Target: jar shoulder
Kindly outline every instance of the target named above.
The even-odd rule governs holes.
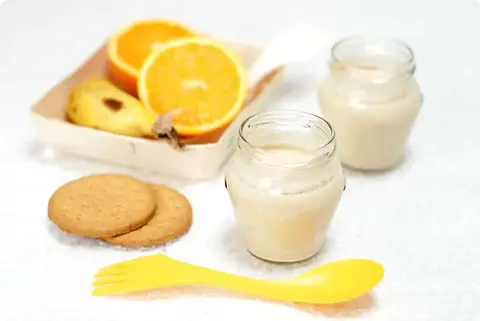
[[[358,112],[362,111],[366,112],[373,111],[377,112],[402,113],[417,113],[420,109],[423,103],[423,95],[419,84],[415,78],[413,78],[401,84],[397,85],[393,84],[388,87],[348,86],[329,76],[319,87],[317,99],[322,111],[326,113],[342,110],[350,109]]]
[[[261,193],[271,193],[280,191],[285,194],[294,193],[311,190],[328,184],[334,181],[344,182],[344,175],[342,167],[338,159],[335,157],[324,166],[320,168],[312,168],[307,170],[275,169],[268,169],[257,168],[254,166],[250,166],[239,159],[233,159],[226,170],[225,177],[225,184],[227,188],[232,185],[242,188],[244,187],[256,190]]]

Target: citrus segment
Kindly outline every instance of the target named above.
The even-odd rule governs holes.
[[[139,98],[146,107],[161,115],[174,112],[173,125],[180,135],[193,136],[207,133],[222,127],[231,122],[241,110],[247,95],[248,89],[246,71],[239,57],[221,44],[211,39],[199,38],[189,38],[169,42],[150,55],[147,59],[140,72],[138,84],[138,90]]]
[[[171,40],[193,36],[195,33],[187,27],[180,24],[169,21],[159,20],[143,20],[130,25],[116,33],[108,42],[108,52],[109,68],[112,79],[119,85],[132,94],[136,94],[138,75],[139,71],[149,54],[158,47]]]

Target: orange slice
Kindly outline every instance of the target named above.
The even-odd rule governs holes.
[[[136,94],[139,71],[144,62],[154,48],[169,41],[181,38],[194,36],[195,32],[183,25],[174,22],[161,20],[143,20],[134,23],[122,29],[109,39],[108,44],[108,58],[110,75],[113,81],[125,90],[132,94]]]
[[[178,40],[167,43],[149,56],[141,69],[138,82],[138,92],[141,102],[156,113],[162,115],[173,112],[173,126],[180,135],[187,136],[195,136],[207,133],[223,127],[231,122],[241,110],[246,99],[248,88],[246,71],[240,58],[234,53],[215,40],[198,37]]]

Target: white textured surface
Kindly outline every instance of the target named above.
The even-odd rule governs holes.
[[[1,157],[0,193],[1,207],[0,320],[103,320],[177,320],[181,321],[204,320],[322,320],[326,319],[384,321],[467,321],[480,320],[480,236],[479,165],[480,127],[480,46],[478,41],[480,26],[480,4],[473,0],[456,1],[318,0],[207,1],[47,0],[10,0],[0,7],[0,149]],[[188,195],[195,209],[195,223],[189,235],[166,248],[147,251],[126,251],[63,235],[46,223],[47,199],[59,184],[84,174],[122,169],[51,155],[34,142],[27,116],[31,103],[76,65],[111,32],[130,20],[148,16],[162,16],[182,20],[198,28],[262,44],[286,23],[306,18],[336,36],[373,32],[399,37],[410,43],[417,54],[419,79],[426,97],[425,105],[411,141],[411,151],[403,166],[392,172],[381,175],[348,174],[348,188],[332,226],[328,242],[322,253],[314,260],[295,266],[277,266],[256,260],[245,252],[234,229],[228,199],[220,181],[188,185],[184,182],[171,181]],[[91,298],[89,284],[95,270],[104,264],[162,250],[183,260],[247,275],[271,277],[287,276],[322,262],[349,257],[369,257],[384,264],[387,276],[372,295],[341,307],[315,307],[295,306],[194,292],[155,295],[149,300]],[[315,77],[324,61],[315,64],[291,67],[279,93],[272,97],[272,106],[316,111]],[[136,173],[155,181],[165,182],[165,178]]]

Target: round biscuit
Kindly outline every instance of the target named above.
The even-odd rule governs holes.
[[[104,238],[126,233],[138,228],[148,222],[155,212],[156,204],[155,196],[150,187],[141,181],[129,176],[117,174],[104,174],[87,176],[69,182],[57,189],[51,197],[48,204],[48,216],[60,229],[68,233],[90,237]]]
[[[105,241],[112,244],[132,247],[157,245],[165,243],[187,232],[192,224],[192,208],[187,198],[182,194],[166,186],[160,185],[154,185],[150,185],[156,196],[157,205],[155,213],[150,221],[143,226],[136,230],[125,234],[110,238],[104,238]]]

